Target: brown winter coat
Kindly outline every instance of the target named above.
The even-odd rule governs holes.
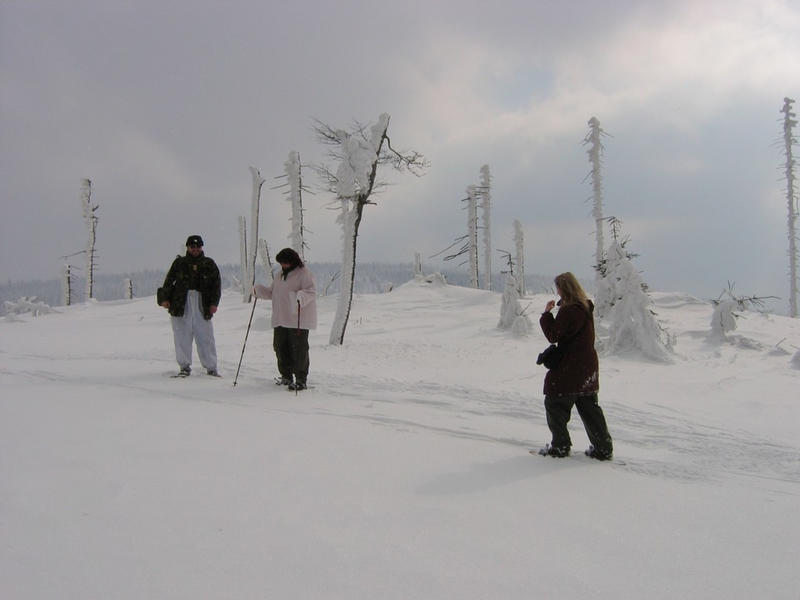
[[[560,307],[555,317],[549,312],[543,313],[540,319],[540,326],[547,339],[552,343],[558,343],[561,348],[561,341],[566,340],[565,353],[559,365],[546,373],[544,384],[544,395],[549,396],[557,396],[575,394],[586,394],[597,392],[599,388],[599,369],[597,353],[594,346],[595,334],[593,315],[594,306],[590,300],[588,312],[581,304],[571,304]]]

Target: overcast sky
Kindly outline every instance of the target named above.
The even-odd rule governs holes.
[[[464,233],[467,218],[461,204],[467,185],[478,182],[481,165],[489,164],[493,177],[493,246],[512,251],[512,222],[517,218],[525,225],[527,273],[555,274],[567,270],[592,278],[594,239],[585,137],[589,117],[596,116],[610,136],[605,139],[605,214],[620,217],[643,276],[653,289],[715,297],[733,280],[741,293],[788,297],[787,208],[781,176],[780,111],[785,96],[800,99],[800,3],[791,0],[715,1],[581,1],[351,0],[296,2],[230,1],[2,0],[0,4],[0,224],[0,281],[58,277],[63,256],[84,249],[87,237],[79,200],[81,177],[92,178],[99,219],[97,244],[100,272],[117,273],[145,268],[165,269],[190,233],[204,236],[207,254],[220,262],[239,262],[238,215],[249,215],[250,164],[265,174],[260,235],[276,250],[288,244],[290,206],[273,186],[290,151],[299,151],[304,164],[323,161],[326,153],[311,131],[316,118],[337,127],[374,122],[382,111],[389,113],[393,146],[421,151],[432,164],[424,178],[383,172],[392,184],[366,209],[359,240],[359,261],[411,262],[416,251],[430,257]],[[328,193],[304,196],[310,261],[339,261],[339,231]],[[315,188],[316,180],[309,168],[304,180]]]

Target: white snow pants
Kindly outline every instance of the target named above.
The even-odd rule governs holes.
[[[183,317],[171,317],[177,363],[181,369],[190,367],[192,363],[192,346],[193,338],[196,343],[198,355],[202,366],[208,370],[217,371],[217,360],[212,321],[204,319],[200,292],[189,289]]]

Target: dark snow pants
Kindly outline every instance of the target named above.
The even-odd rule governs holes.
[[[547,423],[552,435],[551,445],[556,448],[571,448],[571,441],[567,427],[571,414],[572,406],[576,406],[591,444],[598,453],[611,455],[613,451],[612,439],[609,433],[603,412],[598,402],[597,393],[581,395],[545,396],[545,403]]]
[[[281,376],[290,379],[294,374],[295,381],[306,383],[310,363],[309,356],[308,329],[302,329],[279,327],[274,327],[273,348],[277,358],[277,365]]]

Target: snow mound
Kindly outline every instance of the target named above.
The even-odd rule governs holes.
[[[709,303],[687,293],[679,292],[651,292],[650,296],[654,304],[659,307],[668,308],[680,308],[685,306],[698,305],[704,305]]]

